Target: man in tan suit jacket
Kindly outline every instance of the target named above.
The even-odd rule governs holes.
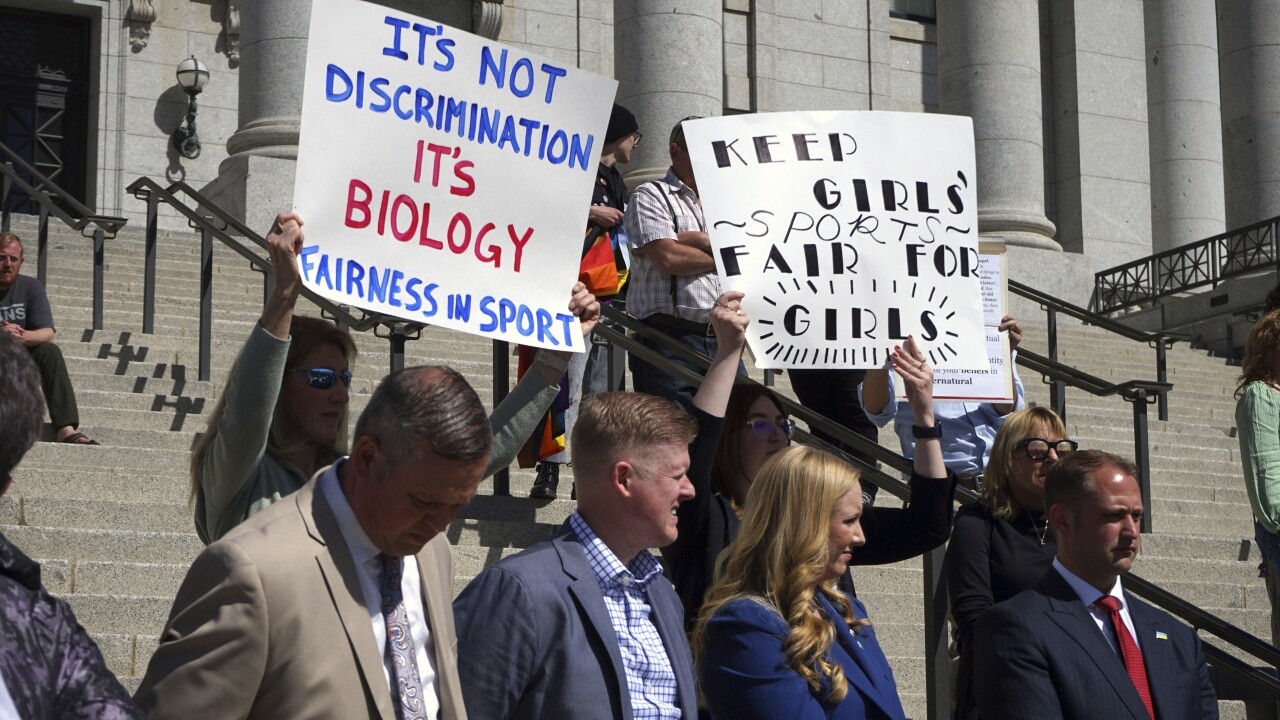
[[[391,650],[383,644],[389,632],[375,576],[380,563],[415,558],[424,627],[412,627],[424,707],[414,713],[406,697],[404,718],[421,717],[466,720],[457,671],[454,622],[450,603],[453,575],[449,545],[442,531],[472,496],[484,472],[493,441],[482,403],[464,379],[450,368],[409,368],[384,379],[357,423],[352,454],[319,473],[297,493],[254,516],[202,552],[190,570],[176,598],[170,618],[135,699],[153,720],[200,718],[376,718],[396,720],[401,700]],[[413,594],[405,592],[403,607],[412,625],[415,615]],[[405,589],[412,587],[412,569],[404,562]]]

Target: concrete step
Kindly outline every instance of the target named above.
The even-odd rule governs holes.
[[[194,532],[172,533],[145,531],[106,530],[0,525],[0,531],[12,542],[30,556],[52,558],[62,560],[106,560],[137,563],[189,564],[204,546]]]

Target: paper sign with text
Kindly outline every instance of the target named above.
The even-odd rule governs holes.
[[[745,304],[752,318],[747,337],[760,368],[877,368],[893,348],[913,334],[936,367],[986,370],[989,358],[984,340],[978,267],[974,140],[970,118],[931,114],[851,111],[766,113],[702,119],[683,124],[722,286],[746,293]]]
[[[567,309],[572,285],[577,278],[584,225],[617,82],[412,15],[356,0],[313,0],[294,201],[305,222],[306,243],[300,259],[306,286],[327,298],[373,311],[527,345],[582,351],[580,324]]]
[[[934,400],[1000,403],[1013,403],[1016,395],[1011,363],[1011,350],[1008,333],[999,332],[999,325],[1008,308],[1005,243],[984,240],[980,243],[979,275],[982,292],[983,323],[989,366],[987,370],[962,370],[935,368]],[[906,400],[903,381],[899,376],[895,381],[899,400]]]

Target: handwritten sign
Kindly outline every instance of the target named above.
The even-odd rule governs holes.
[[[913,334],[936,367],[986,370],[988,362],[979,287],[974,143],[970,118],[912,113],[864,112],[788,112],[708,118],[685,123],[685,133],[723,287],[743,291],[753,321],[747,335],[758,365],[767,368],[873,368],[882,366],[892,348]]]
[[[538,347],[584,350],[580,327],[566,306],[576,278],[584,223],[617,82],[421,18],[358,0],[313,0],[295,190],[295,207],[305,220],[307,243],[300,256],[305,285],[327,298],[377,312]]]

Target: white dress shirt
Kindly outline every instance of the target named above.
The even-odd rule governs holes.
[[[22,720],[8,691],[3,678],[0,678],[0,720]]]
[[[399,695],[386,646],[386,624],[381,609],[381,564],[378,558],[381,551],[371,542],[356,518],[339,484],[337,472],[345,457],[332,465],[319,479],[318,488],[331,508],[357,569],[374,636],[382,658],[384,674],[394,703],[399,703]],[[426,717],[436,718],[440,709],[434,664],[434,649],[422,597],[421,581],[416,558],[411,556],[404,559],[401,589],[416,652],[419,678],[423,694],[423,705]]]
[[[1055,557],[1053,561],[1053,567],[1069,584],[1086,608],[1113,650],[1120,654],[1119,647],[1108,611],[1093,604],[1105,595],[1069,570]],[[1104,593],[1115,597],[1119,602],[1120,614],[1131,636],[1141,649],[1141,640],[1135,630],[1126,599],[1122,590],[1121,580],[1118,576],[1109,593]]]

